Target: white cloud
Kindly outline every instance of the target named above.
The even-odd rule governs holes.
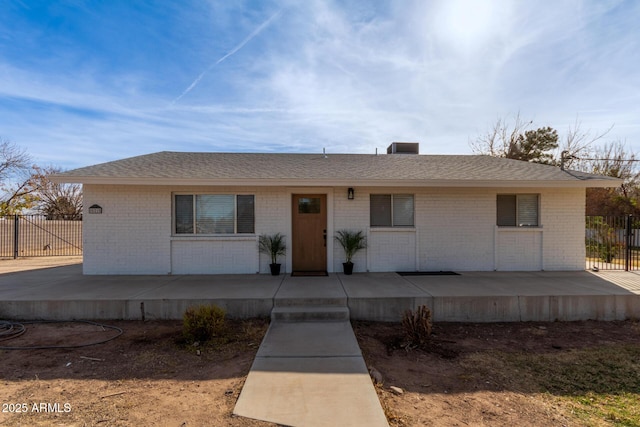
[[[205,75],[207,73],[215,66],[221,63],[228,58],[236,53],[254,38],[257,36],[275,20],[281,15],[281,11],[278,11],[271,16],[257,27],[245,38],[237,45],[235,47],[212,64],[193,81],[189,87],[182,92],[183,93],[173,100],[172,104],[174,104],[195,88]]]
[[[71,73],[66,70],[28,68],[25,64],[0,63],[0,116],[2,135],[31,148],[46,163],[75,166],[159,150],[288,151],[373,152],[376,147],[382,150],[392,141],[421,141],[423,153],[469,153],[468,140],[486,130],[498,117],[518,113],[541,126],[553,126],[562,133],[579,117],[585,129],[603,130],[616,123],[610,137],[627,139],[630,146],[640,151],[639,95],[640,78],[636,69],[639,59],[638,7],[616,2],[567,1],[548,4],[508,1],[395,1],[365,7],[356,2],[347,3],[316,0],[307,2],[284,2],[261,9],[240,12],[227,4],[222,11],[217,6],[189,32],[189,22],[183,22],[181,38],[194,43],[183,48],[200,60],[171,65],[170,72],[142,70],[105,70],[93,63]],[[201,33],[205,21],[214,28]],[[242,32],[231,33],[239,20]],[[217,52],[211,69],[211,52]],[[51,141],[61,141],[51,150]]]

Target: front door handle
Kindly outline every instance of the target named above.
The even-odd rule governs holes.
[[[324,247],[328,246],[327,245],[327,231],[326,229],[324,230],[323,231]]]

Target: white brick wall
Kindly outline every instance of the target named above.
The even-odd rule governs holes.
[[[543,247],[543,270],[580,270],[585,269],[585,189],[557,189],[545,191],[541,201],[542,222],[544,230]]]
[[[290,234],[291,226],[290,222],[291,214],[291,197],[285,188],[274,188],[270,189],[253,189],[256,196],[255,226],[257,235],[266,234],[272,235],[279,232],[284,234],[288,238],[287,249],[291,248]],[[269,273],[270,257],[266,254],[259,254],[259,273]],[[277,261],[282,264],[282,272],[290,271],[288,260],[290,258],[286,256],[282,256]],[[253,251],[257,254],[257,245]]]
[[[346,200],[346,187],[335,189],[335,228],[363,229],[368,233],[370,247],[356,257],[356,271],[443,270],[471,271],[510,270],[579,270],[584,268],[584,189],[542,189],[484,188],[397,188],[391,189],[369,188],[355,188],[356,198],[352,201]],[[369,194],[415,194],[415,229],[407,230],[369,229]],[[527,194],[540,193],[540,228],[532,229],[501,228],[496,226],[496,194],[514,194],[519,193]],[[342,259],[335,259],[333,268],[340,272]],[[336,245],[336,253],[340,255],[343,251]]]
[[[83,246],[83,266],[85,274],[166,274],[170,272],[171,198],[166,195],[171,193],[168,188],[157,187],[84,185]],[[98,203],[103,209],[103,214],[88,214],[87,207]]]
[[[401,229],[391,229],[387,228],[377,229],[369,229],[369,260],[368,258],[369,271],[379,272],[390,271],[414,271],[417,269],[416,258],[416,230],[409,231]]]
[[[364,189],[356,188],[354,200],[347,200],[347,193],[348,187],[339,187],[334,189],[333,206],[334,206],[333,213],[333,230],[328,230],[328,239],[333,240],[333,253],[335,254],[333,262],[333,271],[339,272],[343,271],[342,263],[346,261],[343,249],[335,239],[336,231],[341,230],[362,231],[367,234],[369,222],[369,196]],[[353,259],[354,265],[354,272],[362,272],[367,271],[367,250],[357,252]]]
[[[368,236],[370,247],[354,256],[355,271],[442,270],[472,271],[509,270],[578,270],[584,268],[584,189],[547,189],[543,190],[479,189],[412,188],[384,189],[355,187],[355,200],[347,200],[347,186],[328,189],[184,187],[126,186],[85,185],[85,207],[96,203],[103,207],[103,215],[90,215],[85,212],[84,233],[84,270],[86,274],[164,274],[268,273],[268,256],[257,252],[257,234],[282,232],[287,236],[289,249],[291,242],[291,195],[295,193],[328,193],[328,270],[341,272],[345,254],[333,237],[339,229],[363,230]],[[202,237],[172,236],[172,193],[177,192],[248,194],[256,195],[256,235],[248,236]],[[381,194],[400,193],[415,195],[415,227],[407,229],[370,229],[369,224],[369,196],[373,193]],[[523,230],[496,228],[496,195],[500,194],[540,193],[540,228]],[[290,271],[291,253],[279,260],[283,265],[283,271]]]
[[[171,246],[172,274],[253,274],[258,272],[259,267],[257,249],[257,237],[253,236],[239,237],[234,237],[182,238],[173,240]]]
[[[539,229],[529,229],[517,230],[509,228],[508,230],[499,230],[497,233],[496,258],[496,270],[501,271],[534,271],[543,269],[543,265],[542,260],[543,256],[542,243],[543,231]]]
[[[484,189],[426,189],[416,194],[416,223],[419,231],[420,269],[440,271],[455,270],[461,271],[482,270],[493,270],[494,229],[496,218],[496,208],[495,191]]]

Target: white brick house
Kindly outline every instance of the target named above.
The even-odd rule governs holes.
[[[57,181],[84,184],[84,274],[187,274],[268,273],[269,258],[258,252],[257,238],[262,234],[283,233],[287,239],[287,254],[280,261],[285,272],[308,269],[341,272],[345,254],[332,237],[340,229],[363,230],[368,237],[368,248],[355,256],[355,271],[401,271],[584,270],[585,187],[618,187],[619,179],[563,170],[557,167],[483,156],[397,154],[393,150],[416,149],[415,145],[394,144],[386,155],[331,154],[275,154],[162,152],[81,168],[51,177]],[[313,248],[320,256],[311,268],[304,259]],[[319,225],[294,227],[294,223],[318,217]]]

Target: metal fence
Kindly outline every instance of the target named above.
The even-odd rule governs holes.
[[[82,255],[82,220],[68,220],[48,219],[44,216],[38,215],[12,215],[0,217],[0,257],[5,258],[48,256],[63,256]]]
[[[640,218],[629,215],[621,217],[591,216],[586,217],[586,245],[587,267],[591,269],[616,270],[640,270]]]

